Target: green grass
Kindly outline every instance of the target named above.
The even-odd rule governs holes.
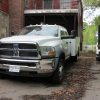
[[[96,34],[97,28],[95,25],[90,25],[86,27],[86,28],[83,32],[83,44],[86,45],[95,45],[97,40],[96,38]]]

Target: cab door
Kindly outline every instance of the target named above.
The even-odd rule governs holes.
[[[66,30],[62,28],[60,31],[61,42],[64,53],[65,51],[65,56],[68,57],[69,56],[68,43],[66,39],[67,37],[67,31]]]

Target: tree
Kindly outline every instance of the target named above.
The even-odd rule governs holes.
[[[97,29],[95,25],[88,25],[87,27],[83,32],[83,38],[84,36],[83,41],[84,39],[83,43],[84,45],[88,45],[86,44],[91,45],[95,45],[96,43],[96,31]]]
[[[84,10],[84,11],[87,10],[88,11],[88,15],[87,18],[93,14],[99,7],[100,9],[100,0],[83,0]],[[95,26],[96,25],[100,24],[100,20],[99,22],[100,18],[98,17],[96,18],[95,18],[93,22],[94,22]],[[89,10],[90,10],[90,11],[89,12]]]
[[[96,26],[100,25],[100,16],[99,16],[94,19],[94,23]]]
[[[100,0],[83,0],[84,5],[87,6],[96,7],[100,7]]]
[[[86,29],[87,26],[88,28],[88,24],[85,22],[83,22],[83,29]]]

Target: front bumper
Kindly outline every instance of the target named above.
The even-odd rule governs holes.
[[[52,74],[54,71],[55,70],[54,65],[54,59],[50,59],[36,60],[22,60],[18,59],[20,60],[14,59],[5,59],[1,58],[0,61],[0,73],[8,74],[11,75],[26,76],[38,77],[39,75],[39,77],[44,76],[48,76],[52,75]]]

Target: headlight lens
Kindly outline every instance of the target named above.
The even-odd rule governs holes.
[[[42,56],[46,57],[47,56],[51,57],[55,57],[56,53],[54,47],[42,47],[42,51],[41,49],[42,53]]]

